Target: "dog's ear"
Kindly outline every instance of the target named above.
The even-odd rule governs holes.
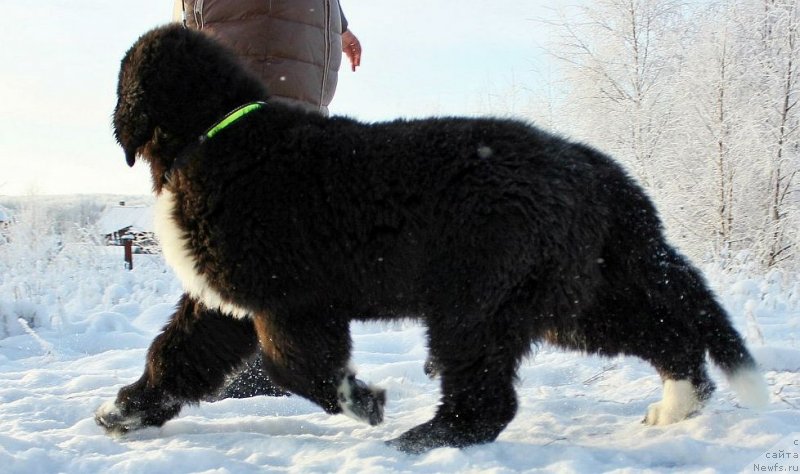
[[[151,51],[137,43],[126,54],[121,63],[117,88],[117,102],[114,110],[113,119],[114,136],[123,149],[128,165],[133,167],[139,149],[148,143],[152,138],[155,126],[148,110],[147,96],[142,81],[150,66],[149,58]]]
[[[142,102],[143,94],[139,91],[129,90],[120,92],[116,108],[115,108],[113,121],[115,137],[123,149],[128,165],[133,167],[138,149],[149,142],[154,132],[154,128]]]

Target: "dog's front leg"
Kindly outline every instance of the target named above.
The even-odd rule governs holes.
[[[255,325],[264,355],[264,369],[276,384],[321,406],[327,413],[336,414],[341,413],[374,426],[384,421],[385,390],[367,384],[355,377],[355,370],[349,366],[351,343],[348,318],[328,314],[324,316],[301,314],[283,315],[264,314],[254,316]]]
[[[121,389],[115,400],[104,403],[96,412],[94,420],[110,434],[119,434],[149,426],[159,426],[178,414],[182,406],[187,403],[197,403],[220,388],[226,377],[257,349],[257,340],[252,321],[233,318],[216,311],[209,310],[185,294],[162,333],[153,342],[149,349],[144,373],[138,381]]]

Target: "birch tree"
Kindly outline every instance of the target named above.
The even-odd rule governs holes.
[[[663,138],[672,118],[670,105],[663,95],[662,85],[669,74],[670,42],[675,35],[674,26],[682,8],[682,2],[674,0],[597,0],[571,13],[562,11],[559,19],[550,23],[560,36],[553,48],[553,55],[566,65],[567,80],[571,83],[571,99],[575,121],[589,141],[609,150],[629,165],[637,177],[647,186],[655,186],[654,164]]]
[[[675,161],[683,164],[683,173],[675,173],[676,180],[684,186],[673,185],[674,201],[683,200],[688,218],[684,225],[696,228],[697,245],[710,245],[713,254],[725,259],[745,246],[748,207],[740,205],[748,200],[749,188],[746,184],[751,169],[744,157],[750,155],[746,145],[749,132],[749,115],[744,105],[750,100],[741,78],[744,66],[739,38],[739,23],[734,5],[726,2],[695,11],[688,23],[690,26],[684,53],[686,57],[679,79],[673,84],[678,118],[675,132],[670,138],[674,143]]]
[[[608,152],[625,163],[656,200],[672,237],[695,257],[712,256],[717,259],[746,258],[763,268],[798,267],[800,238],[800,62],[800,0],[730,0],[683,2],[676,0],[598,0],[572,10],[561,10],[556,21],[548,21],[556,38],[549,49],[563,67],[564,96],[557,101],[562,131]]]
[[[798,213],[798,171],[800,167],[800,117],[798,107],[800,96],[800,44],[798,33],[800,22],[797,0],[762,0],[761,9],[752,15],[756,45],[752,50],[753,63],[756,67],[751,80],[751,85],[763,124],[762,137],[766,158],[765,175],[764,218],[759,241],[762,264],[769,268],[797,259],[798,227],[800,220]]]

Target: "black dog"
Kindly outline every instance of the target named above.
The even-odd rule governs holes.
[[[345,413],[373,424],[382,422],[385,393],[358,380],[350,366],[350,320],[416,316],[427,326],[430,354],[441,379],[442,399],[434,418],[389,443],[405,451],[418,452],[441,446],[461,447],[494,440],[516,414],[514,382],[518,365],[536,341],[603,355],[632,354],[652,363],[664,380],[664,400],[651,406],[644,421],[652,425],[680,421],[699,409],[714,389],[705,367],[706,351],[750,402],[763,402],[767,394],[755,363],[697,270],[666,242],[657,213],[648,197],[614,161],[590,148],[563,140],[519,122],[502,120],[450,118],[365,124],[345,118],[325,118],[270,102],[264,89],[224,48],[200,33],[169,25],[147,33],[134,44],[122,61],[114,120],[115,134],[131,166],[138,154],[150,164],[158,204],[157,228],[165,256],[188,292],[170,323],[151,345],[144,376],[98,410],[95,419],[112,434],[166,422],[185,404],[196,402],[218,389],[224,378],[261,344],[266,372],[277,385],[319,404],[328,413]]]

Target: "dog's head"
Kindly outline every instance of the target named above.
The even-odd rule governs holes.
[[[125,55],[121,63],[113,121],[114,135],[123,149],[128,164],[132,167],[138,154],[151,164],[156,190],[161,187],[157,180],[169,169],[177,154],[229,111],[242,104],[268,98],[264,86],[241,65],[233,53],[205,34],[173,24],[151,30],[139,38]]]

